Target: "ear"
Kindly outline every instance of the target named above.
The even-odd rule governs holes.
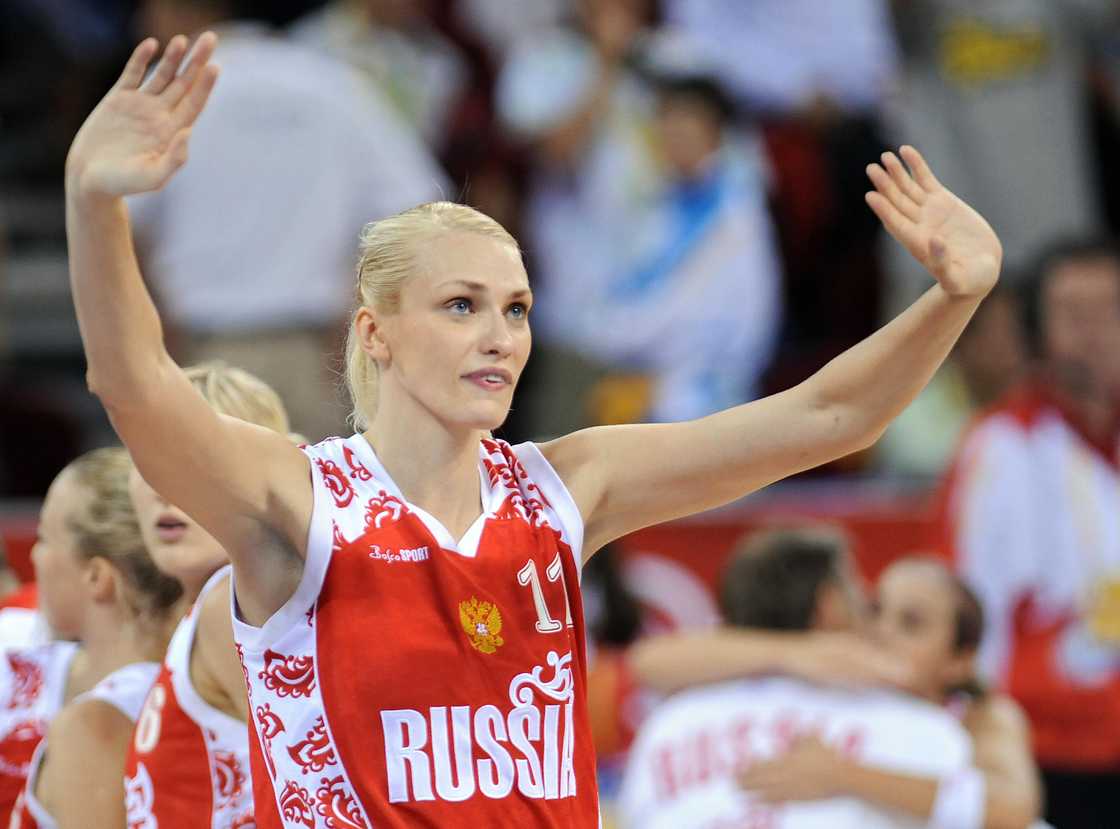
[[[118,572],[104,557],[95,556],[87,563],[84,574],[84,582],[88,592],[95,603],[102,604],[111,603],[116,600],[118,587],[117,582]]]
[[[391,352],[385,334],[382,315],[364,304],[357,310],[353,323],[360,347],[372,359],[380,365],[388,365],[391,361]]]

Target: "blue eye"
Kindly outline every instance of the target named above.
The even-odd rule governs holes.
[[[463,298],[457,298],[447,303],[445,307],[457,314],[463,314],[470,313],[472,306],[470,300]]]
[[[525,319],[528,315],[529,309],[524,303],[514,303],[510,307],[508,312],[516,319],[520,320]]]

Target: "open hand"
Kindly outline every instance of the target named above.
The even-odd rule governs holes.
[[[883,153],[882,164],[870,164],[866,171],[876,190],[867,194],[866,200],[888,232],[908,250],[931,274],[950,296],[985,296],[997,282],[1002,258],[1002,247],[994,231],[979,213],[947,189],[937,180],[919,152],[912,147],[902,146],[899,152],[909,168],[909,172],[893,153]]]
[[[155,70],[145,79],[148,67],[158,49],[158,42],[150,37],[137,46],[118,80],[86,120],[74,140],[67,161],[67,185],[88,194],[117,197],[160,189],[186,160],[190,130],[205,106],[218,75],[218,67],[209,62],[217,42],[215,34],[208,32],[199,37],[188,55],[189,39],[181,35],[172,38]]]
[[[739,777],[740,786],[765,802],[777,804],[793,801],[806,801],[830,798],[843,794],[843,772],[848,762],[842,755],[815,736],[807,736],[798,740],[783,754],[773,759],[752,764]]]

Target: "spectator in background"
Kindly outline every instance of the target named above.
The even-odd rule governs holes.
[[[1032,722],[1036,755],[1044,772],[1048,819],[1059,827],[1097,826],[1115,807],[1115,793],[1120,782],[1120,575],[1120,475],[1117,458],[1120,388],[1120,255],[1111,243],[1078,240],[1054,247],[1043,259],[1029,285],[1028,331],[1041,363],[1038,374],[1023,381],[971,429],[955,459],[945,486],[942,517],[943,543],[981,599],[990,624],[979,654],[985,674],[1019,701]]]
[[[718,68],[720,78],[737,100],[754,111],[782,115],[811,110],[826,100],[828,106],[851,112],[876,112],[893,76],[896,57],[885,0],[846,0],[842,3],[822,3],[818,0],[665,0],[666,20],[689,35]]]
[[[950,714],[936,706],[889,691],[839,691],[801,680],[771,677],[725,681],[681,693],[653,712],[641,729],[631,754],[621,798],[623,825],[645,829],[730,826],[765,826],[781,829],[815,826],[845,829],[923,825],[894,813],[851,798],[833,797],[811,803],[767,804],[738,789],[737,776],[753,764],[783,753],[808,734],[815,734],[849,758],[862,758],[898,772],[941,777],[967,769],[971,750],[964,730]],[[818,532],[790,531],[761,534],[733,556],[720,591],[727,625],[766,631],[840,631],[853,629],[862,618],[862,603],[842,539]]]
[[[1027,368],[1027,350],[1022,329],[1018,299],[1013,291],[1001,287],[989,295],[969,324],[950,356],[931,382],[915,400],[889,427],[876,447],[880,468],[891,473],[922,477],[939,476],[948,464],[964,430],[977,412],[996,402],[1011,387],[1019,382]]]
[[[384,99],[392,102],[403,117],[434,150],[440,149],[456,102],[463,93],[468,76],[467,66],[456,45],[439,33],[430,23],[430,0],[331,0],[325,5],[295,22],[290,31],[296,41],[346,62],[359,71]]]
[[[731,105],[714,79],[703,75],[666,76],[659,81],[657,114],[652,139],[666,182],[632,220],[628,238],[611,274],[581,299],[586,310],[579,346],[604,361],[612,372],[636,371],[650,380],[648,398],[638,410],[599,415],[599,421],[628,422],[638,419],[675,422],[704,416],[760,396],[759,380],[775,348],[781,317],[781,276],[759,165],[750,163],[748,151],[733,130]]]
[[[343,430],[345,412],[337,388],[338,369],[328,364],[354,291],[354,260],[359,230],[365,223],[446,193],[445,178],[416,135],[385,102],[364,87],[346,66],[279,38],[256,25],[229,20],[231,5],[222,0],[147,0],[142,7],[142,30],[166,43],[174,33],[214,28],[222,34],[217,56],[223,72],[205,112],[193,130],[190,166],[162,191],[128,200],[146,275],[172,329],[172,347],[186,363],[220,358],[244,367],[275,387],[289,405],[294,428],[315,441]]]
[[[510,57],[499,80],[498,101],[505,123],[534,146],[538,167],[528,206],[528,233],[538,266],[542,314],[534,319],[543,345],[536,364],[541,394],[535,405],[539,430],[550,434],[591,422],[688,419],[753,398],[780,322],[779,277],[760,166],[748,143],[731,128],[732,107],[718,85],[695,64],[666,73],[665,50],[643,28],[649,10],[641,0],[589,0],[582,5],[583,30],[556,31],[528,43]],[[634,68],[644,63],[664,76],[655,82]],[[591,411],[556,403],[583,397]],[[559,421],[563,414],[584,416],[582,422]],[[595,384],[609,374],[607,385]]]
[[[947,186],[988,216],[1002,238],[1009,272],[1023,271],[1047,239],[1098,232],[1101,220],[1095,189],[1086,80],[1093,34],[1116,23],[1120,6],[1111,0],[894,0],[894,17],[903,58],[901,86],[889,109],[900,140],[917,140]],[[892,282],[886,316],[903,307],[923,288],[919,273],[891,251],[887,254]]]

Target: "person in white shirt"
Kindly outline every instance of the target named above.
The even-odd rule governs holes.
[[[221,358],[266,380],[288,404],[294,427],[314,441],[342,429],[345,412],[337,391],[338,371],[328,357],[340,348],[338,333],[355,289],[353,241],[364,224],[421,202],[450,195],[446,178],[413,129],[347,66],[251,24],[230,21],[228,3],[191,0],[146,0],[141,17],[144,34],[167,40],[175,33],[218,26],[223,37],[215,59],[222,72],[206,110],[192,130],[189,168],[161,191],[128,199],[144,271],[171,327],[172,344],[188,364]]]
[[[778,756],[808,737],[816,737],[844,756],[891,771],[953,780],[970,769],[972,749],[968,736],[956,718],[942,708],[900,693],[877,690],[842,690],[792,678],[764,677],[715,683],[677,695],[650,716],[636,738],[622,785],[620,803],[623,826],[716,829],[745,826],[764,826],[779,829],[814,826],[849,828],[922,826],[925,822],[851,797],[830,797],[810,802],[782,804],[764,800],[740,787],[739,778],[755,765]],[[862,611],[842,540],[821,533],[781,532],[762,536],[734,557],[723,585],[722,606],[729,625],[772,631],[837,631],[853,627]]]

